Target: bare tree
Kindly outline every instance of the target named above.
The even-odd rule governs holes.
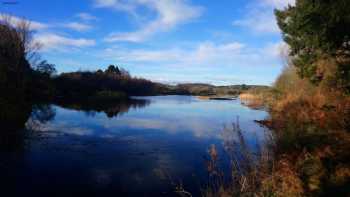
[[[34,40],[34,35],[35,31],[32,30],[30,21],[23,18],[16,18],[6,14],[2,14],[0,17],[0,25],[8,27],[11,29],[10,32],[8,32],[6,37],[2,36],[2,38],[13,39],[11,40],[7,40],[16,43],[16,47],[18,54],[16,55],[20,57],[24,56],[29,63],[32,67],[36,67],[40,62],[41,58],[39,54],[40,49],[42,48],[42,44]]]

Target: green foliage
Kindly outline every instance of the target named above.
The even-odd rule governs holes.
[[[241,90],[248,90],[249,88],[246,84],[242,84],[241,86]]]
[[[323,73],[318,72],[318,60],[332,58],[336,59],[338,64],[337,71],[333,74],[340,77],[339,82],[344,88],[350,88],[349,84],[350,78],[349,66],[350,50],[350,1],[346,0],[297,0],[295,6],[290,6],[283,10],[276,10],[275,12],[279,26],[283,33],[284,40],[290,47],[290,53],[293,63],[298,69],[298,74],[303,78],[307,78],[316,84],[323,80]]]

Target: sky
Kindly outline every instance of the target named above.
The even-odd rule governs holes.
[[[283,9],[289,4],[294,5],[294,0],[222,0],[218,1],[210,0],[0,0],[0,12],[2,16],[11,15],[14,24],[21,18],[30,21],[31,29],[35,32],[34,40],[42,44],[40,51],[42,58],[55,65],[59,73],[64,72],[105,69],[111,64],[120,66],[130,71],[132,75],[160,82],[173,84],[193,82],[198,83],[209,83],[217,85],[242,84],[252,84],[271,85],[284,66],[283,55],[288,48],[283,42],[273,13],[273,9]]]

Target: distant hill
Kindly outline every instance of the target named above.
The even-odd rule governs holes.
[[[167,88],[162,88],[166,90],[165,94],[179,94],[196,95],[200,96],[221,95],[237,95],[244,91],[252,89],[264,89],[269,88],[268,86],[252,85],[246,85],[244,84],[240,85],[218,86],[213,85],[209,84],[199,83],[183,83],[185,84],[171,85],[163,85]]]

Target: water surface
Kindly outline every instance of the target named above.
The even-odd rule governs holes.
[[[106,106],[85,106],[77,104],[35,106],[30,119],[26,123],[27,129],[9,136],[1,136],[4,140],[0,144],[0,154],[1,185],[14,195],[21,196],[65,196],[69,195],[102,196],[174,196],[175,187],[181,184],[187,190],[196,196],[207,180],[207,176],[205,162],[208,157],[208,148],[214,143],[220,153],[224,151],[224,143],[232,138],[223,132],[238,122],[249,147],[254,151],[264,141],[266,133],[265,129],[256,124],[253,120],[261,120],[267,116],[267,112],[254,110],[241,105],[239,100],[232,101],[202,100],[189,96],[159,96],[157,97],[138,97],[133,102],[113,104]],[[229,162],[225,157],[221,156],[222,163]]]

